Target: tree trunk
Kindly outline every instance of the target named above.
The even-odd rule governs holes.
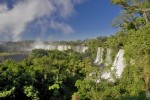
[[[150,98],[150,76],[148,75],[146,75],[145,78],[146,91],[146,94],[147,98]]]
[[[72,98],[72,100],[80,100],[79,97],[80,96],[74,95]]]
[[[148,19],[147,12],[144,11],[143,14],[143,16],[146,22],[146,25],[148,23]]]

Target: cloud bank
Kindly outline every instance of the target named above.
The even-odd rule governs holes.
[[[19,2],[14,5],[13,4],[13,8],[8,10],[6,3],[2,4],[0,4],[0,36],[5,37],[3,38],[14,40],[16,41],[21,39],[21,34],[26,30],[28,25],[32,22],[36,20],[40,20],[40,19],[45,17],[49,19],[47,23],[48,27],[49,28],[53,29],[58,30],[64,33],[73,33],[74,31],[72,27],[66,23],[64,22],[60,22],[56,20],[58,18],[65,19],[72,15],[74,13],[74,9],[75,5],[79,4],[85,0],[20,0],[20,2]],[[57,17],[57,18],[54,17],[58,16]]]

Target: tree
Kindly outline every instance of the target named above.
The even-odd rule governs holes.
[[[112,0],[112,3],[115,4],[116,4],[120,6],[127,11],[137,13],[141,14],[139,15],[143,17],[147,25],[150,19],[150,1],[148,0]]]
[[[125,38],[125,46],[124,44],[125,51],[125,55],[127,63],[127,66],[133,67],[134,71],[137,72],[136,70],[139,69],[142,71],[140,75],[139,74],[137,79],[137,80],[134,80],[133,80],[132,84],[138,83],[137,82],[138,79],[139,83],[140,81],[141,76],[143,77],[143,81],[145,81],[146,88],[146,92],[150,94],[150,72],[149,74],[150,68],[149,69],[150,62],[150,58],[149,60],[150,54],[150,38],[149,40],[150,32],[150,23],[149,25],[150,17],[150,1],[148,0],[112,0],[112,3],[121,6],[124,10],[124,11],[120,17],[116,19],[117,24],[116,22],[115,24],[116,26],[121,28],[121,31],[125,33],[123,34],[126,34]],[[128,93],[132,94],[132,90]],[[134,75],[133,77],[135,77]],[[144,84],[143,85],[144,87]]]

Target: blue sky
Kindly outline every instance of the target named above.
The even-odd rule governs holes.
[[[98,36],[108,36],[116,33],[117,29],[113,28],[112,26],[112,22],[115,17],[119,16],[121,9],[120,7],[111,4],[110,0],[64,0],[56,2],[52,0],[43,0],[43,3],[39,0],[33,0],[33,2],[26,1],[22,0],[17,0],[17,2],[13,2],[16,0],[11,0],[8,2],[1,2],[4,0],[0,0],[0,18],[4,21],[0,22],[0,32],[1,40],[21,40],[19,39],[28,40],[32,40],[30,39],[38,40],[36,39],[53,41],[56,40],[74,40],[90,38],[95,38]]]
[[[85,4],[80,5],[76,8],[77,14],[77,15],[72,17],[70,21],[71,25],[77,30],[77,34],[75,34],[75,37],[84,38],[94,38],[98,36],[106,36],[111,34],[115,34],[115,33],[117,30],[116,29],[112,27],[112,23],[113,19],[119,15],[121,8],[117,6],[110,3],[110,0],[90,0],[84,3]]]

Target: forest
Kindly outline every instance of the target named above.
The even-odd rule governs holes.
[[[88,49],[85,53],[77,52],[73,50],[69,50],[63,51],[53,50],[35,49],[30,52],[27,52],[28,56],[23,60],[18,62],[12,59],[4,60],[0,65],[0,100],[149,100],[150,98],[150,0],[111,0],[111,3],[121,7],[122,11],[118,17],[114,19],[113,24],[114,28],[118,28],[119,30],[115,35],[107,36],[100,36],[95,39],[87,39],[83,41],[64,41],[56,42],[56,44],[66,44],[74,46],[80,44],[84,45],[88,47]],[[112,49],[111,57],[114,61],[116,53],[121,49],[124,49],[124,53],[125,65],[126,65],[120,78],[114,77],[114,81],[110,81],[102,78],[102,74],[104,70],[111,69],[112,64],[105,66],[100,66],[93,63],[96,57],[97,49],[98,47],[102,47],[105,49],[109,48]],[[0,52],[3,52],[7,49],[9,53],[14,49],[4,48],[0,46]],[[26,43],[24,45],[28,46],[33,40]],[[95,81],[99,78],[100,82]],[[103,55],[106,55],[105,51]],[[105,57],[101,58],[105,60]],[[89,74],[94,73],[91,75]],[[8,43],[11,44],[11,42]]]

